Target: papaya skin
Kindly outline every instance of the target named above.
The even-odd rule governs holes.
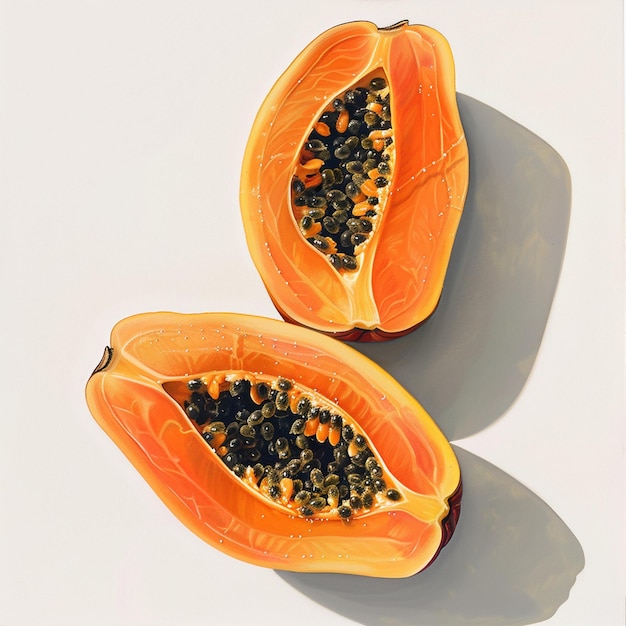
[[[210,545],[233,557],[259,566],[302,572],[331,572],[391,578],[411,576],[428,566],[451,537],[458,519],[462,489],[459,465],[449,443],[419,403],[385,371],[351,347],[307,329],[276,320],[231,313],[182,314],[172,313],[147,313],[124,319],[113,328],[109,347],[86,384],[87,404],[95,419],[179,520]],[[365,435],[402,497],[398,501],[345,519],[306,518],[260,495],[231,471],[204,440],[175,399],[165,391],[169,385],[204,375],[231,371],[274,377],[285,377],[335,403]]]
[[[447,40],[433,28],[402,22],[382,30],[369,22],[352,22],[329,29],[307,46],[279,78],[262,104],[251,130],[243,161],[240,190],[241,211],[250,255],[276,308],[284,319],[341,339],[356,341],[383,341],[404,335],[416,328],[434,312],[439,302],[453,245],[466,198],[469,176],[469,155],[456,101],[454,61]],[[392,173],[378,223],[358,257],[359,267],[354,273],[338,272],[331,264],[327,255],[312,247],[300,231],[293,209],[291,184],[294,172],[298,169],[303,146],[321,115],[337,97],[373,74],[384,75],[389,86],[394,148]]]

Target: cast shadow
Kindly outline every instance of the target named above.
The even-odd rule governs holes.
[[[382,344],[350,344],[381,365],[418,399],[451,441],[477,433],[502,416],[518,395],[526,382],[538,352],[552,303],[564,255],[570,214],[571,190],[569,171],[561,157],[546,143],[528,130],[497,111],[465,95],[458,94],[458,103],[470,151],[470,178],[467,198],[438,309],[428,320],[407,336]]]
[[[394,580],[335,574],[303,574],[288,572],[277,572],[286,582],[316,602],[360,624],[372,626],[392,623],[397,626],[421,624],[432,626],[458,626],[470,624],[485,626],[519,626],[537,623],[549,618],[565,602],[578,574],[584,568],[584,556],[580,544],[561,519],[538,497],[504,472],[476,456],[455,446],[464,479],[464,492],[470,496],[463,499],[460,522],[451,540],[434,563],[426,570],[411,578]]]

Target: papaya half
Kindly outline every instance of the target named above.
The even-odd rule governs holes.
[[[461,493],[460,468],[449,444],[419,403],[380,367],[349,346],[302,327],[275,320],[239,314],[199,314],[147,313],[124,319],[115,326],[102,360],[87,382],[86,399],[93,416],[174,514],[197,535],[224,553],[255,565],[301,572],[337,572],[382,577],[407,577],[428,566],[451,536],[459,516]]]
[[[284,319],[345,340],[378,341],[407,334],[432,314],[438,304],[468,185],[468,149],[457,106],[454,63],[450,47],[442,35],[432,28],[402,22],[382,29],[369,22],[353,22],[330,28],[306,47],[276,82],[261,106],[250,133],[241,172],[240,204],[249,252],[271,298]]]

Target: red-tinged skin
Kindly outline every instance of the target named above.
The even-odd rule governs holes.
[[[443,35],[428,27],[401,23],[389,29],[380,29],[368,22],[354,22],[329,29],[308,46],[277,81],[261,107],[250,136],[243,162],[240,201],[249,250],[268,292],[284,318],[338,338],[354,341],[384,341],[409,333],[432,314],[439,301],[454,239],[463,209],[469,177],[468,150],[457,107],[452,53]],[[390,90],[394,151],[391,174],[376,226],[357,258],[360,267],[354,272],[339,272],[332,267],[326,255],[313,248],[300,233],[291,200],[291,179],[297,168],[303,143],[329,102],[373,74],[384,75]]]
[[[86,393],[89,408],[97,421],[176,516],[202,539],[230,556],[261,566],[303,572],[332,572],[394,578],[411,576],[429,565],[449,539],[458,519],[461,491],[460,468],[450,444],[422,407],[385,371],[351,347],[313,331],[280,321],[244,315],[155,313],[134,316],[118,323],[111,334],[111,347],[88,381]],[[391,485],[401,493],[401,500],[380,502],[375,507],[344,520],[336,516],[309,519],[284,506],[271,501],[231,472],[187,417],[174,390],[184,389],[187,381],[201,376],[220,377],[228,372],[248,376],[285,377],[336,406],[368,440]]]

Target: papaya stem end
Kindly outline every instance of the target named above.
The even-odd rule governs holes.
[[[104,352],[102,357],[100,361],[92,373],[91,376],[106,369],[110,363],[113,357],[113,350],[110,346],[105,346]]]
[[[389,31],[399,29],[409,24],[409,20],[405,19],[397,22],[389,26],[379,28],[380,31]]]

